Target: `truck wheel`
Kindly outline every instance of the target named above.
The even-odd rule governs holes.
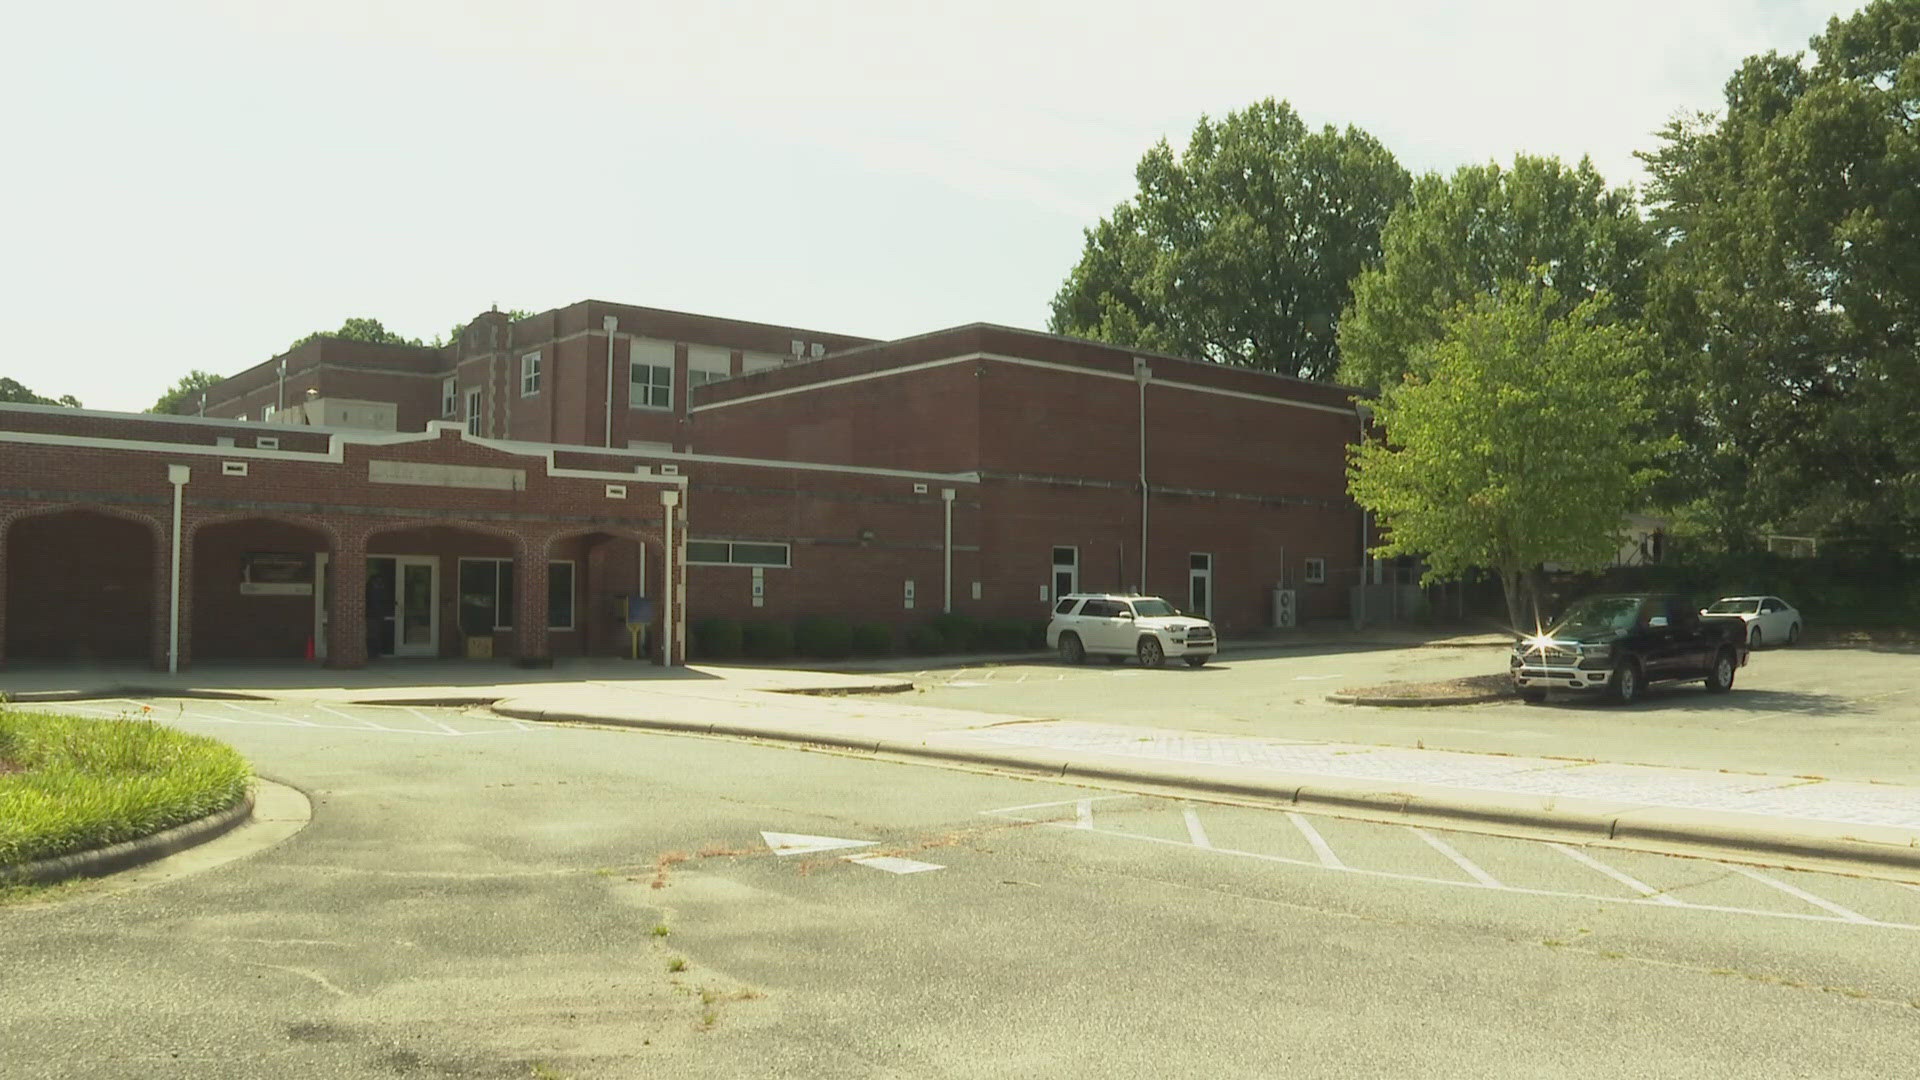
[[[1712,670],[1705,682],[1708,691],[1716,693],[1727,693],[1732,687],[1735,675],[1736,664],[1733,652],[1729,649],[1724,649],[1716,656]]]
[[[1536,688],[1523,688],[1518,691],[1518,695],[1522,701],[1531,704],[1543,703],[1547,697],[1547,690]]]
[[[1077,665],[1084,662],[1086,656],[1084,648],[1076,633],[1068,632],[1060,635],[1058,642],[1058,649],[1060,658],[1064,663]]]
[[[1636,664],[1631,661],[1625,661],[1615,668],[1607,685],[1607,693],[1611,700],[1623,705],[1633,704],[1639,699],[1641,691],[1641,674]]]
[[[1137,652],[1140,663],[1143,667],[1154,668],[1160,667],[1164,664],[1165,658],[1164,651],[1157,638],[1150,636],[1143,636],[1139,642]]]

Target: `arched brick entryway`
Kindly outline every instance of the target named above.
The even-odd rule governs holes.
[[[166,662],[169,576],[167,543],[159,521],[138,513],[111,507],[87,505],[18,512],[0,524],[0,639],[3,658],[72,661],[144,660],[161,667]]]

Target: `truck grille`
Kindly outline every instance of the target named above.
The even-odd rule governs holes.
[[[1555,646],[1547,646],[1536,648],[1528,648],[1522,653],[1523,661],[1528,663],[1551,664],[1573,664],[1578,657],[1574,650]]]

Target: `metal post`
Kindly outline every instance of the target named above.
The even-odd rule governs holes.
[[[1139,391],[1139,401],[1138,405],[1139,481],[1141,493],[1141,531],[1139,565],[1139,579],[1134,590],[1140,594],[1147,592],[1148,538],[1148,515],[1149,493],[1146,469],[1147,455],[1145,420],[1145,390],[1152,377],[1151,369],[1143,358],[1135,357],[1134,362],[1134,373]]]
[[[608,315],[603,318],[603,324],[607,337],[605,427],[604,445],[611,449],[611,427],[613,384],[613,374],[615,365],[614,352],[615,341],[614,336],[618,324],[616,316]]]
[[[944,507],[944,588],[943,613],[952,613],[953,546],[953,508],[956,489],[942,488],[941,495]]]
[[[168,480],[173,486],[173,503],[171,545],[170,615],[168,661],[168,674],[177,674],[181,591],[181,552],[184,485],[190,480],[191,468],[184,465],[168,465]]]
[[[661,501],[664,509],[663,552],[663,572],[664,598],[661,606],[663,630],[662,637],[663,648],[662,657],[663,666],[673,666],[674,622],[676,615],[674,572],[675,547],[673,533],[674,518],[680,495],[677,490],[662,490]]]

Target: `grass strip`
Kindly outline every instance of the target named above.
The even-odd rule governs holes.
[[[233,749],[208,737],[181,732],[145,718],[91,719],[0,705],[0,866],[21,864],[143,837],[226,809],[242,798],[252,777],[248,763]]]

